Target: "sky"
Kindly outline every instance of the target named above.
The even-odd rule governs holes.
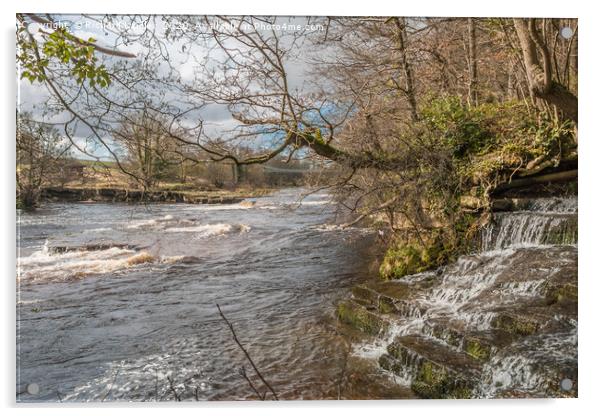
[[[124,45],[113,29],[120,26],[103,26],[100,22],[103,16],[63,15],[54,15],[54,20],[60,25],[68,28],[71,33],[83,39],[94,38],[99,45],[136,54],[137,58],[125,58],[101,57],[110,61],[116,59],[142,59],[147,51],[140,43],[134,42]],[[60,130],[61,124],[70,119],[70,114],[64,111],[54,114],[48,114],[51,96],[46,86],[40,83],[30,83],[27,79],[18,80],[17,97],[18,110],[31,112],[35,119],[50,123],[56,123]],[[169,62],[176,69],[184,83],[191,83],[198,74],[198,69],[205,63],[197,59],[206,55],[207,46],[199,42],[192,43],[192,47],[183,48],[183,42],[171,41],[166,44],[165,53],[169,54]],[[198,118],[202,118],[205,132],[216,137],[238,125],[225,106],[217,104],[209,104],[190,120],[191,125]],[[287,65],[290,89],[300,89],[307,88],[307,75],[309,64],[304,58],[304,53],[300,53],[300,58]],[[74,136],[74,141],[82,148],[98,157],[106,159],[110,156],[108,151],[91,140],[91,130],[80,122]],[[304,25],[308,22],[305,17],[283,18],[277,20],[279,26],[274,29],[283,32],[293,29],[291,25]],[[50,31],[53,29],[33,22],[27,29],[39,40],[43,39],[38,30]],[[131,35],[142,33],[144,26],[140,25],[128,31]],[[166,27],[163,21],[156,19],[161,33]],[[258,146],[268,146],[272,140],[268,137]],[[75,150],[75,157],[90,158]],[[111,137],[102,137],[107,143],[112,143]],[[176,99],[180,97],[167,95],[166,99]],[[273,28],[260,28],[267,31]]]

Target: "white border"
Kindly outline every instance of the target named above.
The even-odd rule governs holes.
[[[602,127],[599,122],[602,66],[600,46],[602,19],[595,9],[593,0],[588,2],[547,0],[539,1],[512,0],[484,1],[415,1],[394,5],[392,0],[347,1],[338,3],[321,0],[305,0],[298,2],[275,0],[262,1],[222,0],[214,2],[192,1],[168,1],[152,4],[147,0],[140,0],[83,2],[79,0],[44,1],[22,0],[6,1],[2,3],[2,59],[0,79],[3,85],[0,112],[4,129],[0,149],[3,198],[1,263],[4,269],[2,291],[4,311],[2,318],[2,365],[0,391],[3,406],[8,408],[7,414],[34,414],[79,415],[84,411],[91,415],[126,414],[160,415],[173,408],[173,404],[147,404],[87,406],[48,406],[41,408],[28,405],[15,406],[15,284],[14,131],[14,116],[16,88],[14,64],[14,14],[18,12],[199,14],[358,15],[452,16],[535,16],[579,18],[580,133],[579,262],[580,295],[579,338],[579,399],[567,400],[395,401],[332,402],[238,403],[227,402],[184,405],[170,411],[179,414],[231,414],[237,412],[253,415],[279,414],[338,413],[364,416],[373,409],[384,414],[487,415],[502,415],[527,412],[564,415],[587,414],[600,407],[602,369],[600,363],[602,356],[600,337],[602,315],[600,309],[602,291],[600,267],[601,231],[600,223],[602,202],[599,170],[602,153]]]

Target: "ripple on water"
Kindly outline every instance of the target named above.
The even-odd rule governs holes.
[[[173,376],[174,387],[188,399],[224,399],[255,398],[238,371],[246,362],[216,310],[215,303],[221,304],[253,358],[283,398],[338,398],[337,386],[345,353],[340,336],[321,320],[332,312],[335,299],[366,274],[373,247],[369,236],[351,228],[343,232],[314,229],[333,220],[324,210],[325,203],[305,204],[301,210],[289,209],[300,199],[297,191],[258,199],[254,205],[204,206],[161,204],[138,207],[115,204],[64,204],[22,229],[30,255],[19,258],[20,277],[21,285],[22,302],[19,306],[19,386],[36,381],[42,388],[41,400],[57,401],[57,392],[68,401],[109,400],[172,400],[166,376]],[[65,229],[49,229],[47,248],[39,248],[44,242],[38,236],[46,223],[62,223]],[[132,246],[105,246],[96,250],[76,249],[81,247],[117,244],[125,241]],[[354,392],[344,391],[342,397],[362,397],[357,383]],[[73,247],[73,251],[53,252],[52,245]],[[37,398],[20,396],[18,400],[33,400]],[[187,385],[200,387],[197,394]]]

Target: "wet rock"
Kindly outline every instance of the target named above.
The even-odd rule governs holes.
[[[514,205],[512,200],[510,199],[496,199],[492,201],[491,202],[491,210],[495,212],[500,211],[510,211],[514,209]]]
[[[465,354],[453,351],[448,348],[429,339],[418,336],[405,336],[397,338],[387,348],[388,357],[378,362],[387,366],[400,375],[407,375],[408,368],[413,378],[411,388],[422,398],[469,398],[478,380],[480,365],[478,361]]]
[[[522,316],[518,314],[509,312],[505,312],[500,314],[493,320],[492,325],[495,328],[503,330],[514,334],[523,335],[531,335],[538,331],[540,324],[538,321],[527,316]]]
[[[376,308],[378,304],[378,300],[379,296],[378,292],[370,289],[362,285],[356,285],[351,290],[353,298],[356,302],[368,307]]]
[[[457,329],[452,326],[437,322],[427,321],[424,326],[422,331],[426,335],[438,339],[443,342],[453,347],[458,348],[462,347],[464,338],[464,334],[461,329]]]
[[[371,310],[377,310],[381,313],[387,314],[400,312],[402,308],[400,302],[409,297],[414,287],[403,283],[392,281],[380,281],[355,286],[351,289],[353,298],[356,302]]]
[[[369,311],[364,307],[352,301],[342,301],[337,308],[337,316],[340,321],[370,335],[377,335],[387,330],[389,325],[390,324],[377,314]]]
[[[493,212],[514,211],[521,211],[528,210],[536,204],[537,199],[525,198],[498,198],[491,201],[490,207]]]
[[[388,354],[384,354],[379,357],[378,363],[379,361],[379,366],[383,369],[391,372],[398,375],[404,374],[405,367],[403,363]]]
[[[84,251],[99,251],[108,250],[114,248],[122,249],[127,250],[135,250],[139,248],[135,245],[124,243],[99,243],[97,244],[89,244],[81,246],[53,246],[49,248],[49,251],[53,253],[60,254],[69,252]]]
[[[542,241],[543,244],[562,245],[577,244],[578,236],[578,226],[577,215],[575,214],[569,216],[563,221],[559,223],[551,225]]]
[[[567,284],[549,286],[546,294],[546,298],[550,304],[560,302],[578,302],[578,286],[573,283],[565,283]]]

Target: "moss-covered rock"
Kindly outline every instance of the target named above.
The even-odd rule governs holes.
[[[576,284],[568,283],[560,286],[553,286],[549,288],[546,292],[546,298],[549,304],[561,302],[578,302],[578,288]]]
[[[469,355],[474,358],[480,360],[488,360],[491,355],[492,349],[491,345],[477,338],[470,337],[464,340],[463,350]]]
[[[522,335],[531,335],[535,333],[539,330],[539,322],[528,317],[507,313],[501,313],[492,321],[492,325],[494,328],[509,332],[513,334]]]
[[[414,274],[426,270],[428,267],[425,260],[424,251],[425,250],[415,245],[405,245],[401,246],[394,246],[389,248],[386,253],[380,268],[380,274],[383,279],[397,279],[409,274]]]
[[[480,366],[478,362],[464,354],[449,349],[427,338],[412,336],[405,337],[398,337],[395,341],[388,345],[386,357],[379,361],[382,367],[399,375],[412,374],[412,390],[422,398],[470,398]]]
[[[340,321],[349,325],[361,331],[371,335],[377,335],[387,330],[388,328],[388,323],[378,315],[369,311],[362,306],[352,301],[342,301],[337,308],[337,316]]]
[[[398,279],[407,275],[421,273],[439,266],[447,262],[455,249],[444,244],[442,237],[437,237],[424,243],[393,243],[388,249],[381,264],[380,271],[381,278],[387,280]]]
[[[380,269],[380,277],[385,280],[398,279],[407,275],[421,273],[439,267],[452,261],[462,254],[469,252],[475,245],[475,240],[479,217],[469,213],[457,213],[450,219],[451,223],[446,226],[432,229],[420,236],[406,240],[392,241],[383,259]]]
[[[550,227],[547,231],[542,242],[545,244],[562,245],[577,244],[578,238],[578,226],[577,215],[573,215],[556,225]]]
[[[394,300],[392,298],[385,296],[380,296],[378,300],[378,308],[379,312],[386,314],[388,314],[393,313],[397,311]]]
[[[444,367],[428,361],[426,361],[420,366],[420,370],[411,385],[412,390],[418,395],[423,398],[438,399],[467,399],[472,397],[473,386],[468,381],[458,378]]]

